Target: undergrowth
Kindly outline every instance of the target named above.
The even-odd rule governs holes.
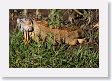
[[[22,33],[20,32],[10,32],[9,37],[10,37],[9,46],[9,67],[12,68],[98,68],[99,66],[99,52],[97,50],[93,50],[90,48],[94,48],[87,44],[83,45],[71,46],[65,44],[61,44],[57,46],[53,46],[51,43],[47,42],[39,41],[41,42],[37,43],[32,40],[29,41],[31,42],[27,45],[24,45],[24,44],[22,40]]]

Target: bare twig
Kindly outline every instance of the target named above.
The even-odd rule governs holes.
[[[99,27],[99,23],[97,23],[92,27],[94,28]]]
[[[82,13],[75,9],[74,11],[80,15],[84,15]]]

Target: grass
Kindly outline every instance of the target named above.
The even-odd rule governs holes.
[[[83,45],[71,46],[64,44],[62,44],[57,46],[53,46],[52,44],[48,42],[44,42],[40,41],[41,42],[37,43],[31,40],[31,41],[28,46],[24,45],[24,43],[22,41],[22,33],[20,32],[10,32],[9,36],[10,38],[9,45],[9,67],[12,68],[98,68],[99,66],[99,51],[92,50],[91,48],[95,48],[87,44]]]

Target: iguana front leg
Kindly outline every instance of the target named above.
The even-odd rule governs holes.
[[[30,32],[26,31],[26,42],[29,43],[29,33]]]
[[[27,34],[25,30],[24,30],[23,34],[24,33],[23,41],[26,45],[27,43]]]

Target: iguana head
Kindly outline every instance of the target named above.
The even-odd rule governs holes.
[[[22,31],[26,30],[24,31],[29,31],[29,32],[33,31],[33,24],[31,19],[27,18],[17,18],[17,26],[18,30]]]

